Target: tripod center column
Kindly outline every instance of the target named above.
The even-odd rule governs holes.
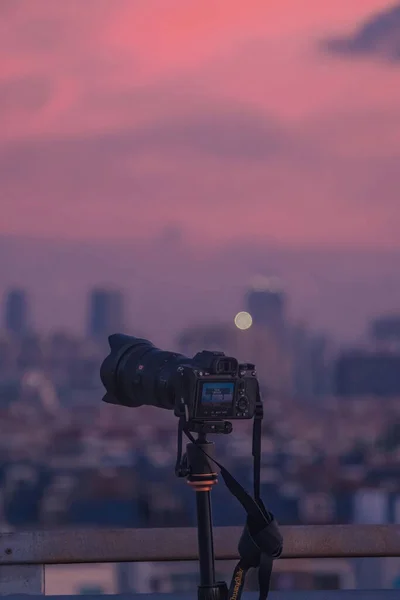
[[[215,569],[213,539],[211,502],[210,491],[213,485],[217,483],[217,476],[207,455],[213,457],[214,446],[213,442],[202,441],[195,444],[191,443],[187,445],[187,457],[190,473],[188,477],[188,484],[196,491],[197,513],[198,539],[200,571],[200,585],[205,586],[213,586],[215,583]]]

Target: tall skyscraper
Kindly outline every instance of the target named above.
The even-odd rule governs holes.
[[[94,338],[105,337],[111,334],[124,331],[124,300],[122,292],[118,290],[112,290],[100,288],[96,288],[91,291],[89,302],[88,329],[89,336]]]
[[[309,401],[318,401],[321,397],[330,395],[332,392],[332,370],[331,351],[329,341],[325,336],[316,334],[312,332],[305,326],[300,324],[291,325],[289,332],[289,338],[292,369],[293,395],[301,399]]]
[[[29,326],[29,317],[28,313],[29,311],[27,295],[25,291],[21,289],[12,289],[7,294],[5,298],[4,313],[4,325],[6,330],[15,335],[22,335],[28,332]]]
[[[390,397],[395,398],[400,396],[400,353],[379,351],[377,352],[372,352],[361,349],[352,351],[345,352],[339,355],[335,363],[334,370],[334,374],[335,390],[338,396],[347,397]]]
[[[279,335],[283,332],[285,321],[285,295],[277,278],[260,277],[253,281],[246,296],[246,309],[250,314],[253,320],[253,326],[260,327],[265,327]]]
[[[370,325],[370,337],[376,348],[383,350],[388,350],[392,349],[396,351],[400,351],[400,314],[388,314],[374,320]]]

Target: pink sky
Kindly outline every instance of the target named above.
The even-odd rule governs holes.
[[[179,227],[190,242],[200,245],[228,242],[238,238],[272,242],[285,246],[357,246],[373,248],[399,248],[398,224],[400,216],[398,164],[400,145],[400,68],[376,59],[351,59],[323,55],[317,44],[326,37],[349,35],[368,17],[391,5],[383,0],[338,0],[329,3],[316,0],[96,0],[57,2],[50,0],[4,0],[0,8],[0,185],[2,200],[1,234],[70,239],[149,238],[170,224]]]

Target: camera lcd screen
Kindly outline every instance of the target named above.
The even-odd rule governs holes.
[[[230,382],[204,382],[202,386],[201,395],[201,404],[204,406],[211,405],[232,404],[234,396],[234,390],[235,384]]]

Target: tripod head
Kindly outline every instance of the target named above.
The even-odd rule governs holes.
[[[214,456],[215,444],[207,440],[206,433],[198,433],[197,441],[186,444],[186,452],[183,456],[179,465],[176,470],[177,477],[186,477],[189,485],[196,491],[210,491],[212,486],[217,483],[217,474],[212,464],[212,460]]]
[[[233,429],[232,423],[228,421],[209,421],[191,420],[187,422],[186,429],[191,432],[196,433],[200,435],[215,434],[230,434]]]

